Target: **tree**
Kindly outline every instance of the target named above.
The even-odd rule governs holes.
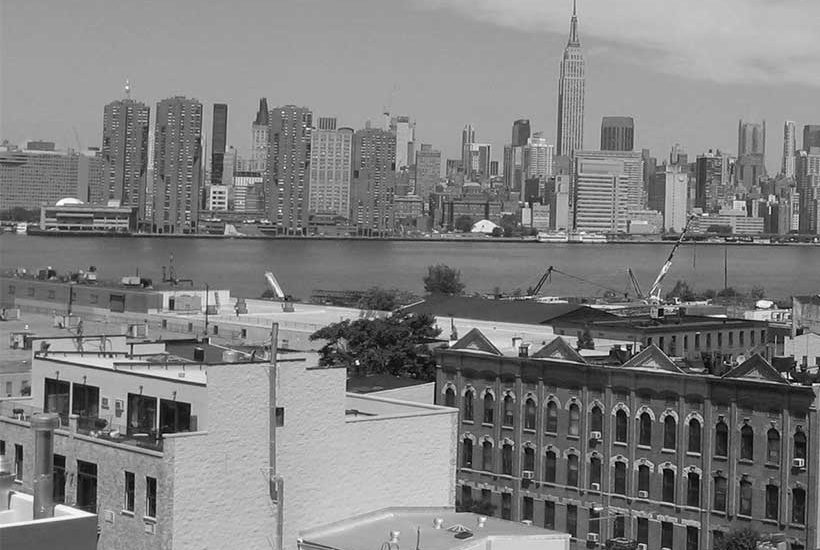
[[[397,289],[385,289],[375,286],[367,290],[361,297],[356,305],[360,309],[364,310],[387,311],[392,311],[401,306],[415,301],[416,297],[411,293]]]
[[[738,296],[737,290],[732,287],[727,287],[717,292],[717,297],[722,298],[733,298]]]
[[[676,297],[684,301],[691,301],[695,300],[695,294],[686,281],[678,280],[672,290],[666,294],[666,299],[669,300]]]
[[[514,215],[510,214],[506,214],[501,217],[500,224],[504,232],[504,237],[512,237],[518,228],[518,219]]]
[[[500,227],[494,227],[491,233],[492,237],[500,237],[504,236],[504,229]]]
[[[589,327],[585,327],[581,335],[577,340],[576,345],[576,349],[581,350],[585,349],[594,350],[595,346]]]
[[[752,287],[750,293],[751,297],[755,300],[762,300],[765,296],[765,291],[764,287],[757,285]]]
[[[435,327],[435,317],[425,314],[397,314],[382,318],[347,320],[331,324],[310,335],[310,340],[326,340],[324,346],[319,349],[321,366],[346,368],[349,373],[356,375],[381,374],[409,377],[427,381],[435,381],[435,360],[427,351],[426,344],[440,335],[440,329]]]
[[[431,294],[457,295],[463,292],[465,286],[461,281],[461,274],[459,270],[456,270],[444,264],[439,264],[432,266],[428,266],[428,274],[423,279],[425,291]]]
[[[756,550],[758,541],[760,540],[760,534],[754,529],[747,527],[732,530],[715,544],[715,550]]]
[[[467,215],[461,215],[455,220],[454,225],[455,229],[462,232],[466,233],[471,231],[473,226],[473,221],[471,217]]]

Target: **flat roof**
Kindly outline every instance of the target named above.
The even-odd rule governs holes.
[[[306,545],[317,545],[338,550],[359,550],[363,548],[379,548],[388,541],[391,532],[398,532],[398,543],[400,548],[413,548],[419,538],[417,547],[426,550],[449,550],[466,547],[475,548],[483,541],[486,548],[493,539],[527,538],[542,541],[554,540],[557,548],[563,548],[569,542],[569,534],[493,517],[489,517],[469,512],[457,512],[452,508],[425,507],[421,508],[389,508],[358,516],[335,523],[301,532],[300,536]],[[462,538],[456,538],[457,534],[468,532],[473,535]],[[434,521],[441,519],[441,528],[435,528]],[[479,518],[483,518],[483,526],[479,527]],[[547,546],[538,546],[547,550]]]
[[[377,417],[381,418],[401,416],[407,416],[438,414],[447,414],[456,413],[455,409],[436,405],[377,396],[347,393],[345,401],[345,416],[349,419],[365,419]]]
[[[494,300],[478,297],[431,295],[421,302],[407,306],[401,310],[406,313],[424,313],[440,317],[451,317],[509,323],[528,324],[535,325],[544,323],[561,316],[579,309],[586,309],[585,305],[565,303],[543,303],[527,300]]]
[[[735,326],[759,326],[764,327],[768,324],[765,321],[741,318],[719,317],[692,315],[681,315],[673,314],[659,318],[653,318],[649,315],[644,315],[629,317],[614,317],[610,319],[595,320],[584,322],[573,319],[558,319],[555,323],[556,327],[574,327],[588,325],[592,328],[597,329],[626,330],[640,330],[665,329],[678,327],[695,328],[723,327],[728,325]]]
[[[367,376],[357,376],[348,378],[346,386],[348,392],[362,394],[426,384],[426,381],[412,378],[402,377],[386,374],[375,374]]]

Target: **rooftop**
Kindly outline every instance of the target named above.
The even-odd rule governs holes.
[[[387,508],[300,533],[304,548],[332,548],[336,550],[358,550],[362,548],[379,548],[391,540],[391,534],[395,534],[395,547],[411,548],[415,546],[427,550],[452,550],[460,548],[504,550],[512,550],[522,543],[537,544],[542,550],[563,549],[569,547],[569,534],[467,512],[456,512],[451,508]]]
[[[631,329],[646,330],[656,329],[661,330],[673,327],[701,328],[706,329],[713,327],[740,326],[746,327],[753,326],[765,327],[767,322],[740,318],[716,317],[697,315],[674,314],[661,317],[653,317],[649,315],[639,315],[628,317],[613,316],[609,318],[591,319],[581,319],[568,316],[555,320],[555,326],[571,326],[575,327],[591,325],[594,329],[627,330]]]
[[[426,382],[422,380],[396,376],[388,374],[378,374],[374,375],[349,377],[347,381],[347,391],[351,393],[363,394],[407,387],[425,384]]]
[[[0,541],[4,550],[19,550],[35,548],[56,548],[60,546],[59,542],[68,536],[72,542],[71,548],[92,550],[96,548],[97,536],[97,516],[65,505],[55,505],[53,518],[33,519],[33,496],[12,491],[9,498],[9,508],[0,512]]]

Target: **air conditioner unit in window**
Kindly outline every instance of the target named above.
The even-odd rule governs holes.
[[[587,536],[587,541],[597,543],[599,539],[599,537],[598,533],[588,533]]]
[[[638,491],[638,498],[642,498],[644,499],[648,498],[648,491]]]
[[[647,544],[641,543],[639,543],[636,550],[647,550]]]
[[[591,483],[590,488],[593,491],[600,491],[600,483]]]
[[[523,470],[522,473],[522,479],[529,480],[535,479],[534,478],[534,472],[529,470]]]
[[[590,434],[590,439],[593,440],[598,441],[602,440],[602,433],[599,431],[592,431]]]
[[[805,467],[805,459],[801,458],[797,458],[793,459],[792,464],[793,468],[800,469],[804,469]]]

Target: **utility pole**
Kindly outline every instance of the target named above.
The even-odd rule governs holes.
[[[208,336],[209,320],[209,286],[206,282],[205,288],[206,292],[205,297],[205,335]]]

